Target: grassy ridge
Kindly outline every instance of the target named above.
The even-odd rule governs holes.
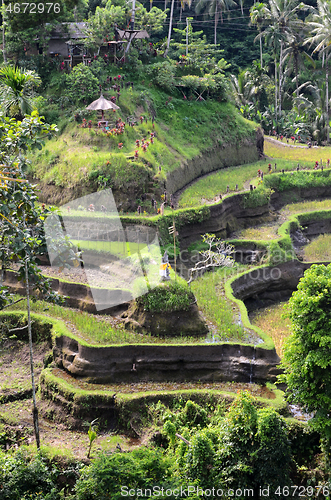
[[[178,207],[183,208],[197,206],[207,202],[212,202],[220,193],[225,194],[229,185],[230,191],[235,191],[236,184],[238,184],[238,190],[248,189],[247,183],[251,183],[255,185],[258,183],[257,172],[260,168],[264,172],[266,180],[269,176],[268,171],[268,161],[260,161],[252,164],[226,168],[202,178],[187,188],[180,198]],[[277,171],[285,170],[286,171],[292,171],[296,169],[297,164],[291,160],[277,159]],[[272,167],[274,171],[274,161],[272,160]],[[307,168],[309,163],[304,164]],[[270,177],[273,177],[273,173]]]
[[[99,176],[107,178],[109,187],[120,189],[130,184],[138,187],[154,180],[165,179],[167,174],[208,149],[229,144],[236,144],[248,139],[254,142],[255,132],[255,125],[242,117],[232,104],[210,100],[199,102],[182,100],[174,97],[170,103],[167,94],[151,86],[147,92],[145,85],[136,84],[135,89],[129,88],[122,89],[119,105],[121,110],[105,117],[109,122],[109,130],[115,126],[115,120],[120,117],[125,124],[128,116],[135,116],[136,124],[132,127],[126,125],[123,133],[119,135],[107,134],[96,128],[97,121],[96,116],[92,117],[93,129],[83,128],[70,117],[67,126],[62,134],[47,142],[44,149],[33,153],[31,157],[31,174],[47,183],[52,183],[60,187],[72,187],[78,184],[87,184],[92,180],[96,183]],[[143,139],[151,144],[145,151],[135,143]],[[151,102],[156,112],[156,123],[151,122]],[[155,133],[154,144],[150,143],[151,131]],[[134,159],[134,151],[138,149],[138,158]],[[147,120],[140,123],[140,115]],[[121,149],[117,146],[121,142]]]
[[[238,272],[238,266],[234,269],[219,269],[214,272],[205,273],[202,277],[192,282],[191,287],[196,297],[199,307],[205,316],[216,328],[216,333],[213,335],[214,341],[234,339],[243,340],[244,332],[242,327],[234,322],[234,314],[230,303],[222,294],[222,283],[225,277]]]
[[[331,159],[331,147],[320,147],[316,148],[298,147],[294,147],[296,146],[289,147],[282,145],[281,141],[270,141],[266,138],[264,145],[265,153],[268,157],[281,159],[280,158],[299,162],[302,164],[308,162],[310,169],[314,167],[316,161],[320,161],[322,159],[325,167],[327,159]],[[299,147],[301,145],[297,143]]]

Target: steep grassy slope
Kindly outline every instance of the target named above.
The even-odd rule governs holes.
[[[114,191],[117,201],[122,203],[125,210],[135,208],[137,204],[144,205],[144,193],[154,193],[159,199],[164,187],[166,178],[169,173],[186,164],[199,155],[217,148],[244,143],[255,144],[255,125],[244,119],[230,103],[223,103],[212,100],[202,101],[189,101],[169,97],[164,93],[151,87],[148,91],[142,86],[123,88],[119,103],[121,110],[115,113],[107,111],[106,118],[109,128],[106,133],[97,127],[98,120],[95,113],[85,115],[87,122],[91,118],[92,128],[85,128],[72,117],[63,132],[48,142],[43,150],[34,153],[31,157],[31,175],[46,184],[54,185],[61,190],[62,196],[52,200],[55,190],[44,190],[48,201],[59,202],[68,201],[75,194],[90,192],[102,187],[111,187]],[[123,132],[118,134],[113,130],[119,117],[125,124]],[[142,141],[149,144],[144,151]],[[134,127],[127,123],[134,120]],[[150,207],[150,203],[146,201],[146,208]],[[151,141],[151,133],[156,135]],[[156,115],[154,124],[151,118]],[[69,192],[62,188],[70,188]]]

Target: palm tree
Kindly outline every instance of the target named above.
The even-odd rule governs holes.
[[[296,96],[299,97],[299,84],[298,79],[299,69],[305,69],[304,60],[309,61],[315,68],[315,62],[309,54],[303,50],[302,45],[303,40],[301,34],[297,33],[291,33],[288,37],[285,48],[283,54],[283,62],[287,61],[287,69],[290,73],[293,71],[295,75],[296,91]]]
[[[217,45],[217,29],[219,17],[221,17],[221,21],[223,24],[223,12],[228,11],[230,7],[237,5],[234,0],[198,0],[196,7],[196,11],[198,15],[202,10],[206,9],[207,12],[210,17],[214,17],[214,44]]]
[[[265,5],[264,3],[255,3],[250,9],[250,14],[251,24],[253,25],[257,25],[257,26],[259,33],[261,33],[261,29],[265,21],[265,14],[264,10],[266,6]],[[260,63],[261,67],[263,67],[263,63],[262,42],[262,38],[260,35],[259,39],[260,45]]]
[[[308,25],[311,31],[312,35],[305,40],[304,44],[317,45],[312,53],[319,52],[324,56],[325,70],[326,75],[325,78],[325,87],[326,93],[325,106],[327,138],[327,142],[329,142],[329,89],[328,85],[329,75],[329,63],[331,39],[331,16],[330,5],[326,2],[322,2],[321,0],[317,0],[318,12],[315,12],[313,16],[313,21],[309,22]]]
[[[243,106],[248,106],[246,105],[252,104],[253,99],[253,90],[251,85],[249,85],[249,70],[243,70],[239,72],[237,78],[235,75],[231,75],[231,81],[234,98],[236,103],[239,108]]]
[[[10,66],[9,65],[0,69],[0,89],[2,96],[2,106],[6,114],[13,116],[21,121],[27,113],[28,115],[33,110],[33,106],[31,100],[34,85],[38,86],[41,81],[40,77],[33,71],[28,70],[24,71],[16,67]]]
[[[268,43],[272,46],[274,58],[275,72],[275,106],[276,112],[281,116],[282,92],[284,82],[283,63],[284,61],[283,52],[286,41],[290,34],[298,32],[302,30],[303,23],[298,17],[298,12],[310,8],[302,3],[298,3],[298,0],[269,0],[269,7],[265,6],[262,12],[265,20],[268,21],[268,26],[255,38],[258,39],[264,37]],[[278,76],[277,73],[277,65],[278,67]]]

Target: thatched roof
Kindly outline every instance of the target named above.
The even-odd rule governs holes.
[[[89,110],[95,110],[120,109],[117,105],[110,101],[109,101],[102,96],[101,94],[100,98],[92,102],[86,109]]]

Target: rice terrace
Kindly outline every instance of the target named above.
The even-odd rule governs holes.
[[[0,262],[0,500],[85,500],[171,498],[330,498],[331,268],[331,157],[328,78],[331,14],[329,3],[270,0],[264,3],[211,0],[158,2],[79,0],[32,4],[3,0],[0,72]]]

